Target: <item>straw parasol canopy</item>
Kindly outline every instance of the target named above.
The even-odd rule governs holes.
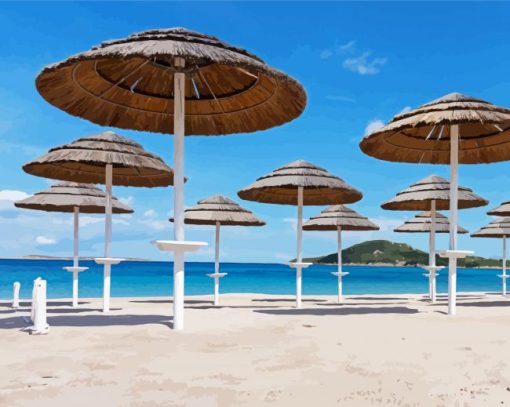
[[[162,133],[174,133],[173,124],[174,72],[186,72],[185,92],[186,104],[185,121],[186,135],[217,135],[252,132],[267,129],[292,120],[301,114],[306,104],[306,95],[302,86],[295,80],[280,71],[269,66],[261,59],[243,49],[229,45],[215,37],[182,28],[148,30],[130,35],[126,38],[104,42],[88,51],[74,55],[63,61],[45,67],[35,81],[39,92],[48,102],[73,115],[84,118],[100,125]],[[175,58],[184,59],[184,66],[181,70],[175,67]]]
[[[310,231],[336,231],[340,226],[342,231],[358,231],[379,230],[379,227],[368,219],[360,214],[344,205],[334,205],[323,210],[319,215],[312,217],[308,221],[303,224],[303,229]]]
[[[425,211],[418,214],[414,217],[406,221],[400,226],[395,229],[394,228],[394,232],[411,233],[429,233],[431,230],[431,214],[429,211]],[[436,213],[435,226],[435,233],[449,233],[449,221],[447,217],[440,213]],[[464,234],[469,232],[460,226],[458,226],[458,233]]]
[[[470,236],[474,237],[497,238],[510,237],[510,217],[505,217],[503,218],[497,219],[488,224],[472,234]]]
[[[251,211],[243,208],[238,204],[229,198],[219,195],[217,195],[198,201],[197,205],[185,210],[185,223],[196,225],[214,225],[218,224],[222,226],[264,226],[265,222],[255,217]]]
[[[493,209],[487,212],[488,215],[498,216],[503,217],[510,216],[510,201],[507,201],[502,203],[499,207]]]
[[[238,196],[242,199],[266,203],[297,205],[297,196],[296,192],[299,187],[303,187],[303,205],[325,205],[335,203],[352,203],[362,199],[362,193],[346,183],[340,178],[333,175],[320,167],[303,160],[297,160],[275,170],[267,175],[260,177],[251,185],[238,192]]]
[[[23,170],[30,174],[50,178],[69,181],[105,184],[105,165],[112,164],[113,185],[155,187],[173,185],[173,172],[160,157],[144,150],[142,146],[136,142],[110,131],[106,131],[97,135],[83,137],[71,143],[52,148],[47,154],[24,165]]]
[[[497,106],[484,100],[456,93],[451,93],[407,112],[396,115],[387,125],[365,136],[360,144],[361,150],[368,155],[385,160],[401,162],[442,164],[450,164],[450,137],[451,125],[459,124],[459,149],[458,158],[460,163],[469,164],[486,163],[510,160],[510,109]]]
[[[431,201],[435,201],[437,210],[444,210],[449,209],[450,203],[450,183],[445,179],[436,175],[432,175],[421,180],[400,192],[393,198],[381,205],[382,208],[388,210],[416,210],[425,211],[430,209],[431,205]],[[458,188],[458,207],[462,209],[479,207],[487,205],[488,201],[474,193],[471,189],[460,186]]]
[[[101,214],[105,212],[106,198],[106,194],[100,189],[94,185],[90,184],[83,184],[71,182],[60,182],[43,191],[35,193],[34,195],[25,199],[15,202],[15,206],[19,208],[38,210],[49,212],[74,212],[76,206],[81,213],[96,214]],[[113,196],[112,201],[112,211],[116,214],[126,214],[133,213],[133,210]]]

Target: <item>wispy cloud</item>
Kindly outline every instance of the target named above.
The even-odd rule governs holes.
[[[149,209],[145,211],[143,215],[148,218],[156,218],[157,216],[157,212],[153,209]]]
[[[37,245],[53,245],[57,243],[57,240],[53,238],[41,235],[35,238],[35,241]]]
[[[379,73],[382,66],[386,64],[387,58],[371,57],[371,51],[366,51],[355,57],[350,58],[346,58],[343,62],[342,66],[346,69],[361,75],[374,75]]]
[[[367,135],[372,133],[384,127],[384,123],[383,121],[378,119],[373,119],[375,120],[371,120],[367,125],[365,129],[364,135]]]
[[[340,56],[343,58],[342,67],[347,70],[354,72],[360,75],[374,75],[379,73],[381,69],[387,62],[387,58],[383,57],[374,57],[372,50],[358,49],[356,42],[352,40],[344,44],[325,49],[320,54],[320,59],[329,59],[335,56]]]
[[[25,192],[17,190],[0,190],[0,210],[8,210],[14,208],[14,202],[20,200],[24,199],[30,196]]]

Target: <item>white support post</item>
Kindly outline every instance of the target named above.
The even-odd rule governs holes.
[[[502,295],[506,297],[507,292],[506,283],[506,277],[507,279],[506,272],[506,236],[503,236],[503,244],[502,273]]]
[[[184,153],[185,119],[185,74],[177,71],[174,75],[174,239],[177,241],[185,241],[184,226]],[[180,251],[174,251],[174,275],[173,328],[176,330],[183,330],[184,324],[184,252]],[[176,57],[174,63],[176,68],[184,68],[185,62],[183,58]]]
[[[110,258],[111,254],[112,226],[112,187],[113,169],[112,164],[107,164],[105,172],[106,197],[105,218],[105,237],[104,258]],[[103,290],[103,312],[109,312],[110,308],[110,286],[111,264],[107,262],[104,263]]]
[[[214,305],[217,306],[219,305],[219,255],[220,233],[220,222],[216,222],[215,229],[215,268],[214,275],[215,273],[214,282]]]
[[[455,252],[457,249],[457,236],[458,214],[458,161],[459,139],[459,125],[451,125],[450,132],[450,208],[449,231],[449,250]],[[448,315],[456,315],[457,258],[454,256],[449,257],[448,300]]]
[[[297,199],[298,203],[297,208],[297,256],[296,279],[296,308],[302,308],[302,265],[301,267],[302,259],[302,240],[303,208],[303,201],[304,189],[300,186],[298,189]]]
[[[338,303],[342,303],[343,301],[343,295],[342,290],[343,292],[342,283],[342,272],[343,274],[342,267],[342,239],[341,235],[342,231],[341,226],[338,226],[337,231],[337,257],[338,257],[337,261],[338,269],[337,267],[338,277]]]
[[[75,206],[74,209],[74,222],[73,239],[73,268],[75,269],[73,272],[73,291],[72,306],[77,308],[78,304],[78,273],[77,269],[79,266],[79,257],[78,259],[79,253],[79,207]]]
[[[435,242],[436,222],[436,201],[432,199],[431,204],[430,212],[431,216],[431,228],[429,234],[429,266],[434,267],[436,266]],[[436,271],[431,269],[429,273],[429,297],[432,303],[436,302]]]

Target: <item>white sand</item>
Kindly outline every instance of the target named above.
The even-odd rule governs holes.
[[[350,296],[342,306],[335,305],[333,297],[314,296],[306,300],[302,310],[292,309],[293,302],[282,296],[238,295],[222,295],[224,307],[214,308],[206,297],[188,298],[185,331],[177,333],[169,329],[171,303],[164,298],[142,299],[112,299],[113,310],[108,316],[99,312],[100,300],[85,300],[78,311],[59,301],[49,301],[50,334],[43,336],[31,336],[19,330],[24,324],[20,315],[28,315],[28,308],[12,314],[4,302],[0,308],[0,405],[10,407],[55,406],[259,406],[264,404],[279,406],[365,406],[369,405],[428,406],[489,406],[510,405],[510,301],[496,295],[472,294],[460,297],[457,317],[447,317],[445,300],[441,299],[439,305],[430,305],[418,296]]]

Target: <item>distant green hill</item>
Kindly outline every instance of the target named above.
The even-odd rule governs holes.
[[[391,242],[386,240],[374,240],[357,244],[343,250],[342,255],[344,264],[360,264],[373,265],[380,264],[400,266],[412,266],[428,264],[428,253],[414,248],[407,244]],[[494,259],[490,259],[474,256],[469,256],[465,259],[459,259],[458,266],[463,267],[501,267],[503,261]],[[318,264],[337,264],[337,253],[327,255],[318,257],[304,259],[304,261],[311,262]],[[447,259],[436,256],[436,264],[445,266],[449,263]]]

